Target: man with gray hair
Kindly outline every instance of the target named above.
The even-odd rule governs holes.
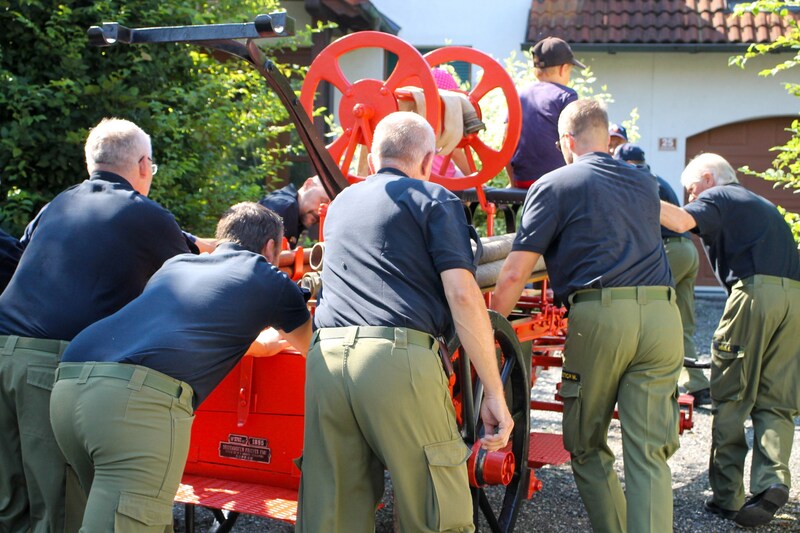
[[[693,158],[682,173],[681,182],[689,193],[689,203],[681,208],[662,202],[660,223],[678,232],[690,230],[699,234],[716,275],[729,294],[725,310],[712,340],[711,390],[713,419],[709,479],[713,494],[705,503],[705,509],[746,527],[767,524],[788,499],[791,476],[788,468],[795,426],[793,418],[800,410],[800,345],[796,340],[800,327],[800,264],[797,247],[789,227],[774,205],[740,185],[732,166],[718,154],[706,153]],[[743,470],[748,448],[744,425],[748,416],[752,419],[754,436],[750,489],[753,496],[745,501],[743,482]]]
[[[384,468],[391,474],[401,532],[472,531],[472,503],[465,465],[470,453],[459,432],[435,338],[443,335],[454,327],[486,391],[480,413],[486,430],[481,444],[490,451],[505,447],[513,425],[498,372],[494,339],[483,298],[476,282],[467,222],[460,199],[442,187],[428,182],[435,153],[435,138],[431,126],[415,113],[399,112],[388,115],[376,127],[368,165],[374,174],[361,183],[348,187],[331,203],[324,228],[325,266],[322,275],[324,295],[314,317],[316,328],[307,360],[304,445],[297,531],[330,533],[374,530],[374,512],[384,490]]]
[[[679,407],[676,400],[677,379],[683,362],[681,347],[675,341],[682,333],[672,278],[660,235],[657,183],[641,170],[614,159],[608,153],[608,120],[605,108],[597,100],[583,99],[569,104],[559,117],[559,145],[567,165],[543,176],[528,192],[521,221],[512,250],[504,264],[490,306],[505,316],[511,312],[542,253],[556,298],[569,306],[569,319],[560,392],[564,401],[563,434],[577,485],[595,532],[665,532],[673,529],[671,474],[667,461],[677,448]],[[623,451],[626,491],[622,487],[613,467],[615,459],[606,439],[616,403],[623,432]]]
[[[142,129],[127,120],[105,119],[90,131],[85,147],[89,179],[60,193],[31,221],[22,240],[26,247],[17,269],[0,299],[0,429],[5,437],[0,440],[0,523],[10,531],[56,532],[64,530],[65,461],[52,434],[49,415],[50,393],[61,354],[75,335],[89,325],[114,312],[141,293],[148,279],[170,257],[191,251],[172,214],[147,197],[156,167],[152,162],[151,139]]]

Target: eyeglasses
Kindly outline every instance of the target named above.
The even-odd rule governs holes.
[[[562,151],[560,140],[565,136],[574,136],[574,134],[570,132],[567,132],[560,135],[557,141],[555,141],[555,146],[558,151]]]
[[[144,159],[148,159],[151,163],[151,167],[152,175],[154,176],[157,174],[158,170],[158,166],[157,164],[153,162],[152,158],[149,156],[142,156],[138,161],[140,164]]]

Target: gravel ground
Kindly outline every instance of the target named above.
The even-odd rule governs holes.
[[[681,437],[681,447],[670,461],[673,474],[674,500],[674,532],[713,532],[717,533],[743,531],[730,522],[705,512],[702,507],[703,500],[711,494],[707,474],[707,464],[711,438],[711,415],[708,409],[697,409],[694,414],[694,428]],[[523,504],[515,528],[518,532],[569,533],[591,531],[587,515],[577,490],[569,464],[555,467],[547,467],[537,470],[536,475],[543,483],[543,489]],[[725,297],[720,293],[698,295],[696,303],[697,324],[696,345],[702,358],[708,358],[711,336],[723,310]],[[800,491],[796,485],[790,492],[790,500],[769,525],[752,531],[775,532],[800,531]],[[284,523],[252,516],[240,516],[232,531],[291,532],[293,527]],[[535,412],[532,415],[532,430],[560,432],[560,414]],[[383,508],[378,512],[378,533],[389,533],[393,531],[391,487],[389,480]],[[559,371],[551,369],[541,375],[533,394],[552,395],[553,386],[560,376]],[[619,424],[614,420],[609,433],[609,442],[618,457],[617,468],[620,478],[624,480],[621,457],[621,437]],[[796,422],[793,457],[789,469],[794,473],[800,473],[800,417]],[[211,513],[201,509],[196,512],[197,531],[208,531],[213,521]],[[176,505],[177,531],[182,531],[183,508]],[[749,458],[745,476],[745,487],[749,482]],[[748,421],[748,436],[752,437],[752,428]]]

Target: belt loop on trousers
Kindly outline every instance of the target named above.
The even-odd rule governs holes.
[[[192,402],[193,390],[187,383],[181,382],[180,384],[181,388],[180,395],[178,399],[179,403],[180,403],[191,408],[192,406]]]
[[[647,293],[645,287],[641,286],[637,286],[636,288],[637,296],[637,303],[640,305],[646,305],[648,302]]]
[[[130,380],[126,388],[138,391],[142,389],[145,379],[147,375],[147,371],[142,368],[135,368]]]
[[[17,343],[20,336],[14,335],[7,336],[5,344],[1,352],[3,356],[8,356],[12,355]]]
[[[94,367],[94,363],[85,363],[82,368],[77,382],[79,384],[85,384],[90,376]]]
[[[668,298],[670,303],[676,303],[677,299],[676,289],[672,287],[668,287]]]
[[[604,288],[602,289],[601,290],[601,302],[602,306],[607,307],[611,306],[612,295],[610,289]]]
[[[406,349],[408,345],[408,333],[406,328],[396,327],[398,328],[394,328],[394,343],[396,348],[402,349]]]
[[[351,326],[347,328],[347,329],[345,334],[342,339],[342,345],[346,347],[350,347],[354,346],[358,333],[358,326]]]

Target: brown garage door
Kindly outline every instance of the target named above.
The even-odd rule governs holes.
[[[708,152],[716,153],[724,157],[737,169],[746,165],[755,170],[762,171],[770,167],[775,154],[769,148],[785,144],[791,134],[785,130],[797,116],[783,116],[736,123],[715,128],[688,138],[686,146],[687,162],[699,153]],[[773,189],[772,183],[737,172],[737,177],[744,186],[774,203],[794,212],[800,212],[800,194],[792,194],[791,190]],[[696,286],[719,286],[696,237],[694,237],[701,255],[701,265]]]

